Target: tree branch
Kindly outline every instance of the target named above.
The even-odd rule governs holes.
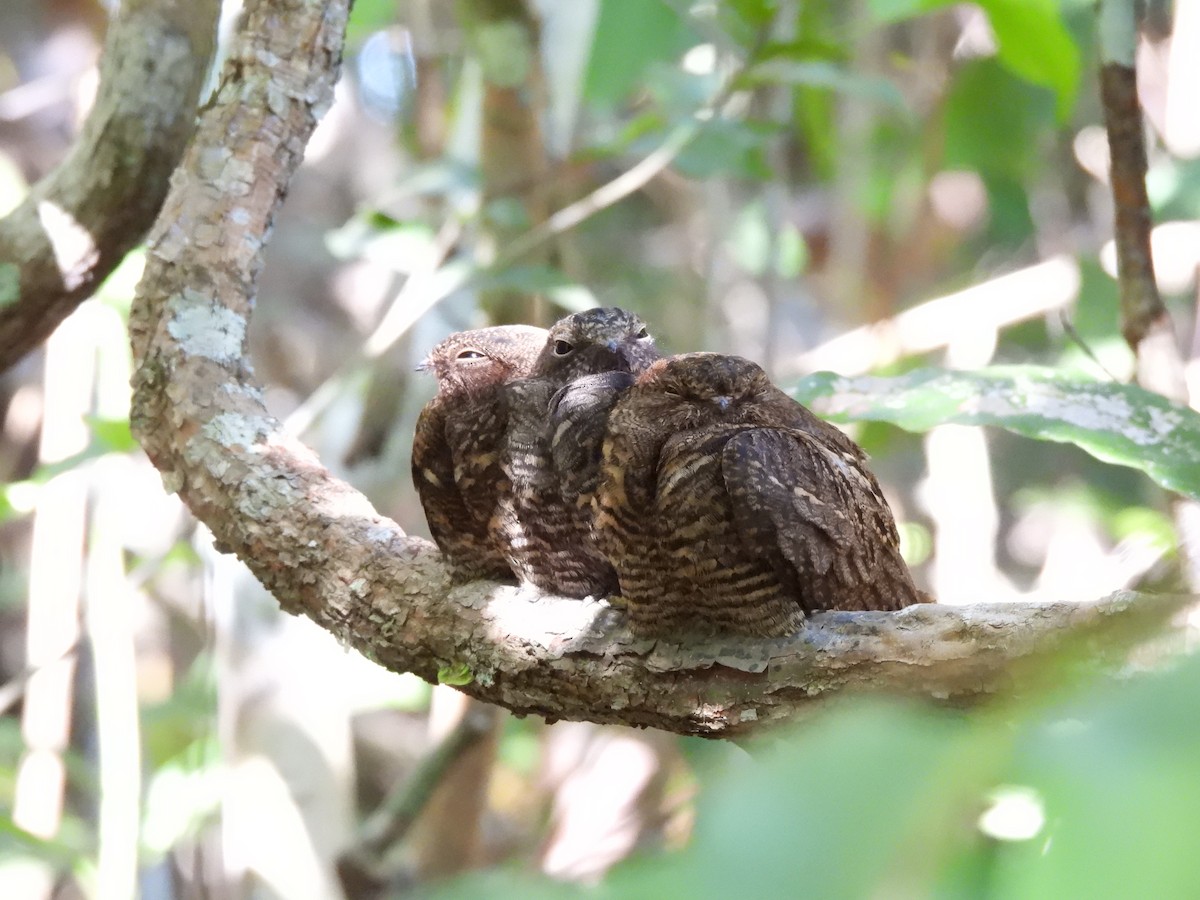
[[[1177,401],[1190,402],[1184,360],[1168,310],[1162,302],[1155,275],[1151,247],[1152,214],[1145,181],[1148,166],[1142,113],[1138,95],[1136,60],[1139,8],[1135,0],[1101,0],[1097,9],[1101,54],[1100,89],[1110,153],[1110,185],[1115,208],[1114,239],[1117,255],[1122,334],[1136,356],[1136,383]],[[1200,590],[1200,510],[1195,501],[1176,495],[1171,497],[1172,514],[1179,534],[1185,574],[1191,589]]]
[[[111,23],[101,64],[100,85],[96,101],[79,138],[62,165],[36,185],[24,202],[0,222],[0,372],[9,367],[42,342],[146,234],[166,194],[169,179],[191,134],[197,102],[213,52],[220,1],[125,0],[118,18]]]
[[[347,897],[363,898],[388,895],[386,889],[389,883],[405,875],[403,864],[397,864],[394,851],[429,805],[437,790],[453,772],[455,765],[494,733],[496,716],[494,707],[471,704],[466,713],[442,741],[432,748],[408,777],[397,783],[359,828],[354,845],[342,854],[337,863],[339,878]]]
[[[1138,383],[1175,399],[1187,399],[1182,362],[1172,322],[1159,294],[1150,245],[1152,218],[1145,181],[1148,166],[1142,112],[1138,96],[1136,61],[1138,22],[1135,0],[1102,0],[1098,7],[1101,58],[1100,89],[1110,153],[1110,183],[1114,206],[1114,226],[1123,337],[1137,356]]]
[[[706,736],[738,736],[794,715],[820,696],[848,688],[883,689],[962,702],[1018,686],[1012,662],[1045,652],[1077,628],[1134,622],[1144,629],[1159,625],[1182,601],[1123,595],[1090,605],[1026,604],[956,608],[916,606],[897,613],[823,614],[785,641],[733,641],[683,647],[634,640],[621,613],[602,601],[559,599],[486,583],[452,587],[440,556],[427,541],[406,537],[395,523],[378,515],[363,496],[329,474],[312,454],[268,416],[244,355],[246,329],[262,249],[282,193],[336,79],[348,0],[249,0],[214,103],[205,111],[150,242],[146,271],[130,317],[136,363],[133,428],[165,481],[212,530],[219,548],[238,555],[289,612],[308,616],[347,644],[394,671],[411,671],[431,682],[448,673],[470,677],[465,693],[523,714],[648,726]]]

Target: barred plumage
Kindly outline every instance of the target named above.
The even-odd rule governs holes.
[[[438,381],[438,393],[419,413],[413,441],[412,476],[434,539],[449,561],[457,580],[481,578],[512,579],[506,542],[497,513],[499,499],[508,493],[508,481],[500,465],[499,454],[508,419],[506,384],[528,375],[549,334],[545,329],[515,324],[455,333],[437,345],[421,367],[433,372]]]
[[[546,591],[573,597],[603,596],[616,589],[615,572],[593,543],[590,507],[580,501],[581,485],[595,483],[604,419],[592,420],[587,416],[550,418],[549,406],[559,391],[579,378],[599,373],[637,373],[659,356],[643,322],[635,315],[616,308],[598,308],[564,318],[552,327],[530,377],[508,387],[510,417],[501,463],[512,486],[511,503],[502,504],[502,528],[507,539],[510,562],[520,578]]]
[[[775,387],[758,365],[737,357],[696,352],[658,361],[641,376],[610,413],[595,504],[597,542],[616,568],[634,631],[645,636],[673,637],[691,633],[779,636],[795,631],[807,612],[828,609],[897,609],[922,600],[901,557],[894,519],[858,445]]]

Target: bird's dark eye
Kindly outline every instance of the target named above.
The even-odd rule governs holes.
[[[471,349],[466,349],[458,352],[456,359],[460,361],[467,360],[485,359],[485,354],[477,350]]]
[[[644,325],[637,333],[635,336],[636,339],[645,339],[649,337],[647,328]]]
[[[555,342],[553,352],[555,356],[563,357],[568,355],[574,351],[574,346],[568,342],[563,340],[559,340]]]

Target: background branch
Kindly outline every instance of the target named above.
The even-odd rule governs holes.
[[[22,204],[0,222],[0,372],[40,344],[146,234],[166,194],[168,181],[191,134],[197,101],[213,54],[219,0],[178,3],[167,0],[126,0],[109,29],[100,68],[100,84],[94,107],[69,155],[55,171],[37,184]]]
[[[1138,7],[1134,0],[1102,0],[1098,8],[1101,55],[1100,88],[1110,155],[1110,185],[1115,209],[1114,236],[1117,259],[1122,334],[1136,356],[1136,381],[1144,387],[1186,404],[1189,400],[1184,361],[1169,312],[1163,304],[1158,287],[1151,250],[1152,216],[1146,186],[1147,157],[1142,109],[1139,101],[1136,61],[1139,28]],[[1190,590],[1200,590],[1200,509],[1194,501],[1175,495],[1171,500],[1174,521],[1179,535]]]

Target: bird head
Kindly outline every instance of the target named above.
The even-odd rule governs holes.
[[[719,423],[740,424],[753,421],[755,403],[774,392],[773,386],[760,366],[744,358],[716,353],[689,353],[664,358],[651,365],[638,379],[634,389],[641,403],[651,415],[658,417],[670,427],[684,429]]]
[[[592,309],[563,318],[552,327],[533,370],[533,375],[547,377],[561,384],[586,375],[610,371],[640,373],[660,356],[644,322],[634,314],[616,307]]]
[[[442,393],[471,393],[489,386],[529,375],[548,333],[545,329],[522,325],[506,325],[454,333],[434,347],[417,369],[432,372]]]

